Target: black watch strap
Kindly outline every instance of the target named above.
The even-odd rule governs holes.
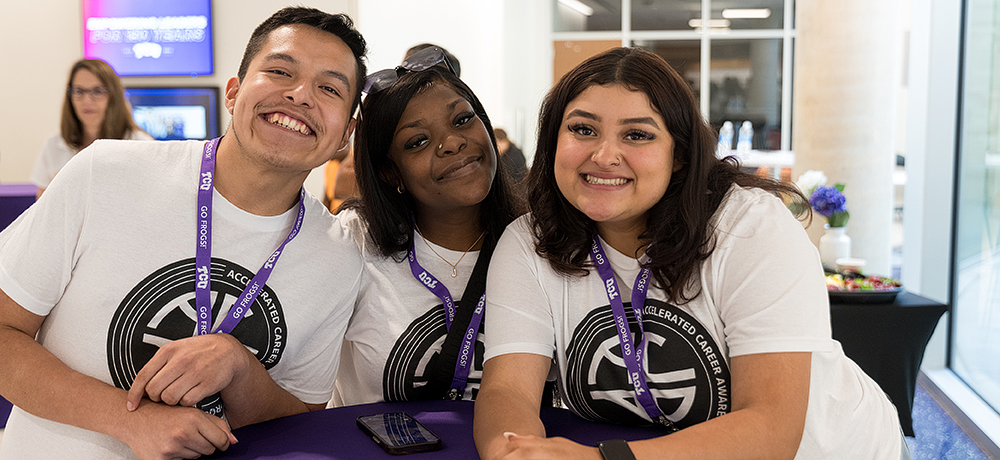
[[[625,440],[616,439],[614,440],[606,440],[599,443],[598,448],[604,460],[636,460],[636,459],[629,446]]]

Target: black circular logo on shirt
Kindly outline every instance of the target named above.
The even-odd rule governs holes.
[[[385,401],[404,401],[442,399],[451,383],[449,378],[447,387],[442,390],[428,388],[432,373],[436,371],[439,365],[441,349],[447,335],[443,305],[438,305],[410,323],[402,334],[397,339],[387,359],[383,374],[383,397]],[[474,345],[473,363],[470,369],[465,391],[461,398],[467,400],[474,399],[477,394],[482,374],[482,359],[484,352],[484,337],[481,326]],[[454,372],[453,366],[445,371],[450,377]],[[459,327],[456,322],[452,327]]]
[[[646,341],[644,363],[649,390],[661,412],[680,429],[727,413],[731,410],[730,393],[730,371],[718,345],[702,324],[679,308],[654,299],[647,299],[643,311],[643,323]],[[638,402],[623,358],[610,305],[592,310],[576,327],[567,350],[566,398],[579,414],[592,420],[620,424],[648,424],[644,410]],[[638,337],[638,328],[629,302],[624,304],[634,344]]]
[[[168,265],[156,271],[137,284],[119,304],[109,328],[107,351],[109,369],[114,383],[118,388],[129,389],[137,373],[164,344],[196,335],[195,260],[191,258]],[[232,335],[247,347],[268,370],[280,360],[284,349],[287,332],[283,310],[275,294],[266,284],[243,318],[232,331]],[[211,291],[213,328],[218,326],[254,275],[251,271],[224,259],[211,258]]]

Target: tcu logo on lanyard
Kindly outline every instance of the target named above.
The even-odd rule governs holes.
[[[614,279],[605,280],[605,286],[609,299],[614,299],[618,297],[617,287]]]
[[[425,271],[421,271],[418,277],[421,282],[430,289],[434,289],[437,287],[438,281],[432,277]]]
[[[213,176],[211,172],[202,173],[202,178],[201,183],[199,187],[200,190],[208,191],[212,190],[213,184]]]

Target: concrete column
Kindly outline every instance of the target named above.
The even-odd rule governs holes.
[[[782,53],[780,40],[773,39],[771,40],[753,40],[749,42],[750,53],[751,73],[747,95],[747,105],[752,113],[761,113],[769,126],[780,127],[781,95],[780,73],[781,65],[780,60]],[[768,139],[763,139],[758,142],[754,142],[754,148],[764,149]],[[765,131],[755,133],[755,138],[767,136]],[[777,150],[778,146],[774,145],[766,148],[772,150]]]
[[[889,274],[890,267],[893,194],[892,174],[895,163],[895,136],[896,96],[900,81],[901,33],[898,20],[899,0],[844,0],[835,2],[802,1],[796,4],[795,72],[793,86],[793,147],[796,157],[792,180],[807,170],[823,170],[831,183],[846,183],[845,193],[851,217],[846,232],[852,239],[852,256],[867,259],[866,271],[873,274]],[[823,233],[824,218],[817,214],[808,230],[815,244]]]

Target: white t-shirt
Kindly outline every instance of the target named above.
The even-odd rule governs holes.
[[[365,261],[363,282],[345,338],[340,371],[331,405],[339,406],[387,401],[441,399],[445,394],[427,394],[421,391],[428,379],[428,372],[436,363],[447,333],[442,301],[413,276],[408,261],[397,262],[394,258],[381,256],[367,237],[364,221],[351,209],[339,214],[341,224],[361,249]],[[462,259],[462,252],[449,250],[430,242],[441,256],[454,263],[460,259],[457,277],[451,278],[452,268],[433,253],[419,233],[414,234],[417,261],[447,288],[458,306],[470,277],[480,251],[471,251]],[[463,399],[470,400],[477,394],[482,370],[483,332],[480,328]]]
[[[47,140],[36,160],[30,179],[33,184],[40,188],[47,188],[56,174],[76,155],[77,150],[68,145],[58,132]],[[126,137],[127,140],[154,140],[151,136],[140,130],[129,131]]]
[[[70,368],[120,388],[128,388],[139,370],[165,342],[193,336],[197,190],[203,141],[97,141],[69,162],[38,202],[0,235],[0,288],[29,312],[46,316],[37,340]],[[323,404],[329,400],[336,374],[342,341],[361,280],[361,258],[356,246],[318,200],[307,194],[304,220],[299,235],[284,248],[262,292],[232,333],[258,357],[276,383],[307,404]],[[248,282],[286,237],[296,218],[297,206],[280,216],[262,217],[240,210],[216,191],[213,202],[212,289],[214,324],[218,325]],[[36,417],[15,407],[0,444],[0,459],[53,458],[134,458],[128,446],[108,436]]]
[[[781,201],[762,190],[733,187],[717,217],[715,250],[699,269],[700,296],[681,307],[670,304],[663,290],[651,287],[643,307],[646,380],[661,412],[681,428],[731,412],[730,357],[773,352],[812,352],[811,385],[805,430],[796,459],[899,459],[901,445],[896,410],[877,384],[844,355],[839,343],[831,338],[828,300],[817,251]],[[487,289],[486,358],[517,352],[553,356],[557,365],[559,385],[565,403],[580,416],[595,421],[624,424],[651,423],[643,408],[638,405],[627,375],[604,282],[593,268],[585,277],[563,276],[535,253],[535,240],[528,215],[512,223],[501,238],[491,263]],[[638,331],[631,309],[631,291],[641,267],[635,258],[619,253],[602,241],[619,287],[633,334]]]

